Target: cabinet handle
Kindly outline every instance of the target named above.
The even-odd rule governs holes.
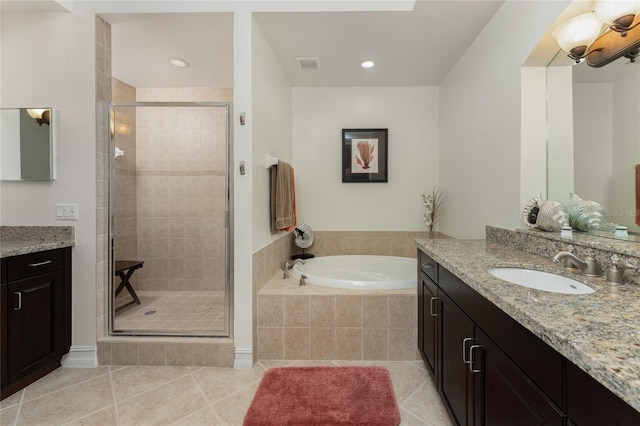
[[[471,361],[466,358],[467,348],[467,342],[475,340],[471,337],[467,337],[469,338],[464,338],[462,342],[462,354],[463,362],[466,364],[470,364]]]
[[[430,300],[430,315],[436,317],[438,316],[437,311],[435,314],[434,303],[434,302],[438,300],[438,298],[436,297],[432,297]]]
[[[18,297],[18,306],[13,308],[16,312],[17,311],[21,310],[22,306],[22,293],[20,292],[14,292]]]
[[[469,358],[470,356],[469,368],[470,372],[474,373],[478,373],[482,372],[482,369],[475,369],[474,366],[475,361],[474,358],[474,349],[483,348],[483,346],[481,345],[472,345],[469,350]]]
[[[429,264],[421,263],[421,268],[424,269],[430,269],[434,267],[434,265],[433,264]]]
[[[46,265],[51,263],[52,261],[50,260],[45,261],[36,263],[28,264],[29,267],[36,267]]]

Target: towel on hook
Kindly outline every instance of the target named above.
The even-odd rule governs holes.
[[[278,161],[278,165],[271,168],[271,194],[272,232],[274,233],[280,230],[288,230],[295,226],[296,222],[295,205],[295,192],[293,172],[293,168],[287,163],[282,161]]]
[[[636,225],[640,225],[640,164],[635,165],[635,210],[636,208],[635,217],[635,221]]]

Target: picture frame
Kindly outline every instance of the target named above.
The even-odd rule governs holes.
[[[387,168],[388,162],[388,129],[384,128],[378,128],[376,129],[342,129],[342,183],[349,183],[376,182],[388,182],[388,172]]]

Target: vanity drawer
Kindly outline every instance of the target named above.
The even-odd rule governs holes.
[[[16,256],[6,259],[6,272],[8,281],[14,281],[62,269],[63,261],[62,250],[58,249]]]
[[[431,258],[426,254],[419,249],[419,266],[420,270],[428,276],[434,283],[438,284],[438,265],[436,261]]]

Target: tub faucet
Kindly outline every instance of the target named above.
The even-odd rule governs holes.
[[[284,262],[283,269],[284,273],[283,274],[283,279],[288,279],[289,277],[289,270],[292,269],[294,265],[299,263],[304,265],[305,263],[306,262],[302,259],[295,259],[293,260]]]
[[[599,268],[596,260],[591,256],[587,256],[584,260],[572,253],[567,251],[562,251],[553,256],[553,262],[558,263],[562,260],[564,267],[569,270],[582,272],[585,276],[599,276]]]
[[[306,285],[306,281],[307,277],[303,274],[302,274],[299,281],[299,286],[303,286]]]

